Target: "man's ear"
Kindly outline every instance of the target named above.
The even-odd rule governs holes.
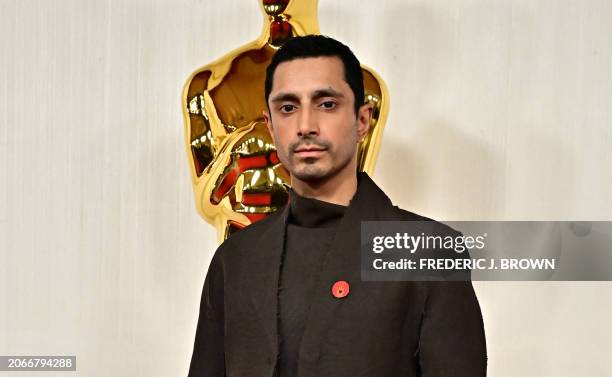
[[[370,101],[360,107],[357,116],[357,138],[358,142],[362,142],[367,135],[370,127],[370,123],[373,110],[373,105]]]
[[[269,112],[265,110],[263,110],[262,113],[263,117],[269,132],[273,140],[274,140],[273,126]]]

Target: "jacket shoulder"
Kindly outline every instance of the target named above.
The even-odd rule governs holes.
[[[226,250],[230,250],[239,249],[245,246],[253,245],[260,237],[274,226],[275,226],[282,216],[285,209],[284,205],[273,213],[260,220],[237,231],[232,234],[220,244],[215,254],[222,254]]]
[[[433,222],[435,226],[436,233],[445,234],[451,234],[456,235],[460,234],[460,232],[445,224],[441,222],[431,218],[427,217],[421,215],[401,208],[397,206],[393,205],[393,209],[399,221],[414,221]]]
[[[413,212],[403,209],[395,205],[392,205],[394,213],[399,219],[399,221],[436,221],[432,219]]]

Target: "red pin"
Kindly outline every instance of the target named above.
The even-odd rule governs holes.
[[[342,298],[346,297],[349,293],[349,286],[348,282],[344,281],[336,281],[333,285],[331,291],[332,291],[332,295],[336,298]]]

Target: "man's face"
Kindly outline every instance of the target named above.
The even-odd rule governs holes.
[[[292,177],[306,182],[319,181],[338,174],[356,171],[356,151],[358,143],[367,134],[371,112],[371,106],[363,105],[356,116],[354,109],[354,95],[349,85],[344,79],[344,69],[342,61],[336,57],[317,57],[297,59],[279,64],[274,74],[273,85],[268,101],[269,113],[264,112],[264,117],[275,143],[279,158]]]

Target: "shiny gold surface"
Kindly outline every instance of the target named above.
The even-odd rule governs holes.
[[[201,216],[216,228],[220,242],[234,231],[250,224],[277,210],[285,204],[288,199],[289,174],[279,162],[272,140],[263,121],[262,112],[266,107],[264,96],[265,70],[277,48],[290,38],[298,35],[319,34],[317,15],[317,0],[259,0],[264,19],[263,29],[259,38],[200,68],[190,75],[184,88],[182,98],[185,127],[185,139],[197,209]],[[382,79],[370,68],[363,66],[366,100],[375,104],[369,134],[360,145],[358,151],[358,168],[369,173],[373,172],[388,111],[388,92]]]

